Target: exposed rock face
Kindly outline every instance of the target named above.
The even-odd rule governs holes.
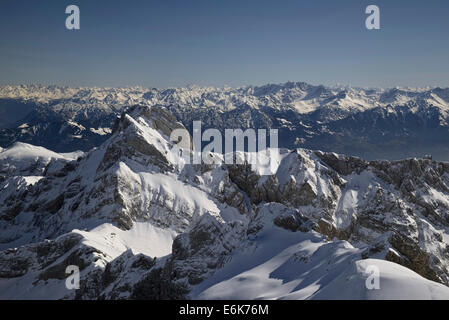
[[[364,208],[356,208],[357,214],[346,228],[334,231],[334,236],[341,238],[348,237],[350,241],[361,241],[369,243],[382,234],[393,232],[388,238],[388,244],[393,250],[388,251],[385,258],[410,268],[423,276],[436,281],[447,283],[448,279],[446,245],[443,239],[443,234],[437,230],[447,228],[447,218],[446,211],[448,207],[447,196],[447,178],[448,168],[446,163],[440,163],[425,159],[411,159],[393,162],[383,161],[375,161],[367,162],[360,159],[326,154],[317,151],[319,158],[343,176],[352,174],[363,175],[365,171],[371,172],[375,179],[379,179],[379,185],[369,193],[365,195]],[[429,250],[431,243],[435,250]]]
[[[196,298],[212,290],[207,284],[224,280],[220,272],[237,270],[235,259],[240,259],[250,266],[260,259],[259,252],[281,257],[291,253],[285,266],[273,271],[273,275],[293,281],[283,268],[309,268],[311,262],[319,274],[326,274],[318,260],[326,256],[320,251],[329,252],[328,263],[348,265],[358,260],[382,259],[404,266],[430,280],[449,285],[449,250],[447,229],[449,225],[449,164],[425,159],[410,159],[398,161],[367,161],[352,157],[302,149],[281,151],[278,170],[272,176],[261,176],[248,165],[226,165],[219,155],[209,155],[218,161],[214,164],[188,165],[172,152],[171,131],[183,127],[166,109],[136,106],[117,120],[112,136],[102,145],[77,159],[57,158],[33,161],[31,166],[7,165],[11,160],[5,160],[1,172],[0,246],[0,284],[15,290],[0,292],[2,298],[42,298],[42,290],[51,292],[43,298],[92,299],[175,299]],[[81,273],[80,290],[65,290],[66,269],[70,265],[78,266]],[[281,297],[306,297],[292,291],[285,293]],[[279,241],[269,238],[279,234]],[[357,272],[351,267],[344,272]],[[338,258],[342,251],[345,259]]]
[[[176,238],[173,244],[173,251],[169,266],[172,275],[178,279],[185,278],[190,285],[194,285],[199,283],[204,280],[216,270],[224,265],[233,249],[246,237],[246,229],[243,223],[237,221],[226,224],[221,223],[212,217],[205,214],[201,219],[189,233],[183,234]]]

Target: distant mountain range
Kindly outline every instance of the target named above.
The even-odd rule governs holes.
[[[449,89],[436,88],[428,89],[410,89],[400,88],[386,89],[332,88],[300,82],[290,82],[282,84],[272,84],[256,87],[226,88],[195,87],[164,89],[124,88],[73,88],[50,86],[0,86],[0,146],[6,148],[17,142],[24,142],[45,147],[58,152],[86,151],[101,144],[110,136],[117,117],[129,107],[137,104],[149,106],[162,106],[168,108],[190,131],[194,120],[201,120],[204,128],[279,128],[279,146],[293,149],[297,147],[341,153],[372,159],[398,159],[431,155],[434,159],[449,161]]]

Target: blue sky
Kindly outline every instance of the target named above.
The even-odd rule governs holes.
[[[305,81],[315,84],[389,87],[394,86],[449,86],[449,0],[416,1],[412,0],[363,1],[353,0],[279,0],[275,1],[253,0],[130,0],[126,1],[104,0],[69,1],[61,0],[0,0],[0,85],[37,83],[76,86],[130,86],[161,87],[184,86],[189,84],[223,86],[255,85],[291,81]],[[81,30],[70,31],[65,28],[65,7],[71,4],[79,5],[81,13]],[[366,30],[364,9],[370,4],[379,5],[381,12],[381,30]]]

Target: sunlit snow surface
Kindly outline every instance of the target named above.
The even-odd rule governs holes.
[[[177,233],[169,229],[163,229],[156,227],[149,223],[141,222],[135,222],[131,230],[125,231],[118,228],[108,223],[101,225],[90,231],[85,231],[75,230],[74,232],[81,234],[85,237],[84,244],[98,249],[107,254],[113,259],[120,255],[125,251],[130,249],[135,254],[141,253],[151,257],[161,257],[170,254],[173,241]]]
[[[273,226],[267,228],[254,240],[253,245],[245,250],[238,250],[232,256],[232,261],[216,272],[212,277],[195,287],[190,296],[195,299],[323,299],[349,299],[353,300],[378,299],[449,299],[449,288],[441,284],[427,280],[409,269],[388,261],[373,259],[360,260],[360,251],[345,241],[327,242],[320,236],[310,233],[293,233]],[[380,272],[379,289],[367,289],[366,283],[372,272],[366,270],[368,266],[376,266]]]

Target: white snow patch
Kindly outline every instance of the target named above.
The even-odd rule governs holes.
[[[97,129],[94,128],[90,128],[90,130],[91,132],[102,136],[105,135],[112,133],[112,130],[109,128],[101,128],[101,127]]]
[[[143,254],[152,257],[161,257],[171,253],[172,243],[177,234],[174,230],[158,228],[147,222],[135,222],[130,230],[126,231],[120,229],[109,223],[105,223],[89,231],[74,230],[74,232],[83,235],[84,238],[83,243],[98,249],[105,253],[112,259],[114,259],[130,248],[134,254]]]
[[[43,178],[45,177],[41,176],[24,176],[23,178],[25,181],[27,185],[33,185],[37,183],[37,182]]]

